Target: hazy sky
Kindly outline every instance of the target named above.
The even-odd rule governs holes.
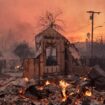
[[[95,18],[95,26],[103,25],[104,27],[95,29],[95,38],[99,38],[102,35],[104,39],[105,34],[105,0],[0,0],[0,35],[1,39],[2,39],[6,37],[7,38],[6,40],[10,39],[10,41],[22,40],[26,40],[34,43],[33,38],[34,40],[34,35],[36,35],[40,31],[38,24],[38,20],[39,16],[43,16],[47,10],[48,11],[55,13],[59,11],[62,11],[63,13],[60,17],[64,22],[65,23],[63,27],[65,31],[63,33],[67,38],[73,42],[74,41],[85,41],[86,37],[86,33],[90,32],[90,25],[89,14],[85,13],[87,12],[85,11],[92,10],[103,12],[99,15],[96,15]]]

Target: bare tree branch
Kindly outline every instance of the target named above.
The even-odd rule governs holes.
[[[47,11],[45,15],[46,16],[41,16],[39,20],[39,25],[43,27],[43,28],[47,28],[50,27],[55,29],[58,30],[64,31],[64,30],[61,25],[61,24],[65,24],[64,23],[61,19],[58,18],[60,14],[61,16],[62,12],[61,11],[55,14]]]

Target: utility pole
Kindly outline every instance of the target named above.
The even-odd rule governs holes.
[[[91,58],[93,58],[93,48],[94,44],[93,46],[94,38],[94,18],[95,14],[100,14],[100,12],[91,11],[87,11],[87,13],[92,14],[90,15],[91,25]]]

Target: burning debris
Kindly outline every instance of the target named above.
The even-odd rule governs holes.
[[[45,85],[50,85],[50,82],[47,80],[45,83]]]
[[[74,85],[73,81],[68,81],[62,80],[58,81],[58,84],[53,82],[48,81],[48,80],[43,83],[45,84],[41,85],[33,85],[28,87],[23,94],[24,97],[30,99],[35,105],[37,101],[38,102],[42,105],[104,105],[105,99],[105,93],[101,93],[97,91],[92,87],[91,87],[88,85],[87,85],[89,82],[87,82],[87,84],[86,83],[86,81],[88,81],[88,78],[86,77],[85,77],[80,78],[79,83],[78,85]],[[97,95],[95,94],[98,93]]]
[[[67,99],[66,90],[69,85],[68,83],[67,83],[63,80],[62,79],[59,83],[60,88],[61,86],[63,98],[62,101],[66,101]]]
[[[77,80],[73,80],[68,77],[69,78],[65,78],[62,80],[57,79],[56,81],[54,80],[43,80],[41,83],[43,84],[36,84],[38,83],[34,81],[32,84],[32,80],[30,80],[26,77],[21,79],[19,78],[11,79],[9,80],[14,80],[15,82],[12,81],[8,82],[8,86],[7,84],[1,87],[0,90],[0,105],[104,105],[105,103],[105,92],[100,92],[96,90],[95,89],[94,87],[90,85],[90,81],[88,77],[79,77],[78,82],[77,84]],[[71,77],[72,79],[72,76]]]

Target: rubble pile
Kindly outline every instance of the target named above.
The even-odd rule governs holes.
[[[95,66],[94,67],[90,72],[89,75],[89,79],[90,77],[92,84],[98,89],[96,90],[102,91],[100,90],[105,90],[105,80],[104,82],[105,78],[105,72],[97,65]]]
[[[105,105],[105,93],[104,89],[103,92],[101,89],[101,92],[97,90],[96,89],[95,87],[91,85],[91,80],[87,77],[75,77],[69,76],[71,77],[67,77],[62,80],[57,79],[56,81],[51,80],[43,80],[41,84],[36,84],[38,83],[33,80],[29,80],[28,78],[16,78],[11,77],[11,78],[4,81],[4,84],[2,79],[0,82],[0,85],[2,82],[2,85],[0,87],[0,105]]]
[[[18,84],[20,79],[19,78],[15,78],[11,77],[11,78],[4,81],[4,83],[2,79],[0,82],[1,83],[3,84],[0,86],[0,105],[32,105],[30,103],[32,102],[30,100],[25,98],[25,99],[20,98],[19,91],[21,87],[24,87],[19,85],[21,84]]]
[[[44,84],[38,85],[32,85],[27,88],[23,93],[21,91],[21,95],[25,97],[30,99],[34,104],[35,105],[104,105],[105,103],[105,92],[100,92],[96,90],[95,89],[94,87],[90,86],[89,82],[90,80],[86,77],[80,77],[77,84],[75,80],[71,81],[66,79],[67,80],[58,80],[58,82],[55,82],[57,83],[51,81],[51,82],[47,80]]]

